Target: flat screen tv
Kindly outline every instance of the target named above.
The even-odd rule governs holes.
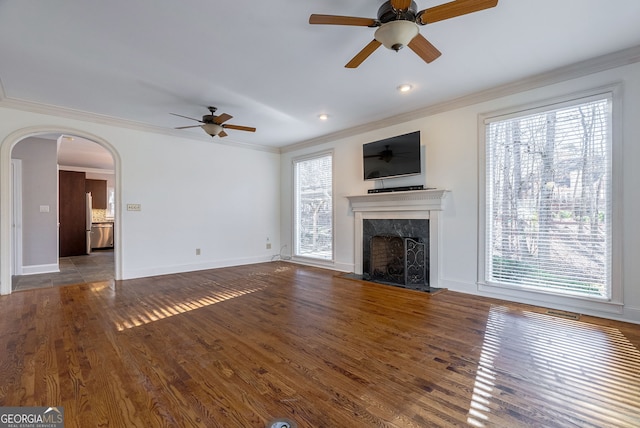
[[[363,144],[363,152],[364,180],[372,180],[411,175],[416,175],[422,172],[421,150],[420,145],[420,131],[414,132],[369,143]]]

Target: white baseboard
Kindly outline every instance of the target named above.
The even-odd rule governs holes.
[[[638,324],[640,324],[640,308],[636,308],[625,306],[623,312],[623,317],[619,318],[619,320],[633,323]]]
[[[60,272],[59,270],[59,266],[57,263],[54,264],[38,265],[22,266],[22,275],[30,275],[48,273],[56,273]]]
[[[204,270],[243,265],[247,265],[259,263],[270,262],[272,257],[267,255],[266,257],[257,257],[233,259],[213,260],[199,263],[163,266],[155,266],[146,268],[129,270],[124,271],[122,275],[122,280],[141,278],[161,275],[165,275]]]

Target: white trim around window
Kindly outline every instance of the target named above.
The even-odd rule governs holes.
[[[292,159],[292,242],[292,260],[303,263],[325,265],[332,265],[334,261],[335,248],[334,177],[333,149],[302,156]],[[301,183],[298,173],[298,166],[306,165],[310,167],[325,167],[329,169],[321,172],[313,177],[307,177],[316,180],[315,184],[311,182]],[[307,216],[307,221],[300,215]],[[301,199],[302,196],[306,202]]]
[[[479,199],[478,250],[478,291],[498,297],[522,302],[577,309],[581,308],[612,313],[621,313],[623,300],[622,285],[622,153],[621,128],[622,89],[620,83],[553,99],[480,115],[478,123],[479,147],[478,157],[479,161],[478,194]],[[543,287],[527,286],[526,281],[512,280],[504,272],[511,274],[510,267],[499,266],[498,271],[502,276],[495,274],[496,254],[491,246],[499,241],[492,225],[496,211],[488,212],[495,203],[494,190],[496,186],[493,181],[487,186],[492,168],[499,168],[492,159],[488,159],[487,150],[491,137],[487,138],[487,131],[492,124],[547,112],[558,111],[570,106],[588,103],[596,100],[605,100],[608,104],[608,130],[610,165],[609,187],[608,196],[611,202],[607,219],[609,226],[607,239],[608,248],[606,272],[607,290],[591,295],[584,293]],[[541,222],[533,212],[533,222]]]

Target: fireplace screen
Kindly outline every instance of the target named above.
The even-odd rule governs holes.
[[[403,285],[423,285],[428,284],[427,275],[427,271],[426,244],[417,239],[397,236],[378,235],[372,237],[370,242],[370,275],[371,279]]]

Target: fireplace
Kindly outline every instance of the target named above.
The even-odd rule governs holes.
[[[403,286],[408,288],[423,289],[429,286],[428,266],[429,260],[429,220],[425,219],[364,219],[362,223],[363,231],[362,249],[363,261],[363,279]]]
[[[439,290],[440,219],[446,197],[449,192],[445,190],[430,190],[405,191],[348,196],[354,216],[354,277],[377,281],[425,291]],[[380,246],[385,252],[389,250],[392,254],[389,261],[387,256],[375,256],[372,264],[372,252],[379,252],[378,247],[372,251],[372,243],[376,247]],[[393,276],[391,280],[385,275]],[[375,278],[379,275],[384,278]]]

